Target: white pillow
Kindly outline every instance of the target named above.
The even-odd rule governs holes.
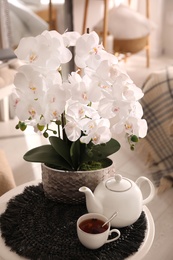
[[[121,4],[117,7],[115,7],[110,10],[108,14],[108,29],[109,33],[113,35],[115,39],[134,39],[143,37],[147,35],[151,32],[152,26],[150,20],[148,19],[143,15],[137,12],[131,8],[125,5]],[[98,32],[102,32],[103,30],[103,20],[101,20],[94,28],[94,30]]]

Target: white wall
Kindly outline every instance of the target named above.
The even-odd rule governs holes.
[[[163,19],[163,49],[164,53],[172,57],[173,57],[173,1],[171,0],[165,0],[164,18]]]
[[[150,39],[151,49],[151,55],[154,56],[158,56],[162,54],[164,54],[168,56],[173,58],[173,0],[150,0],[150,14],[151,22],[152,20],[155,24],[155,28],[156,27],[152,32]],[[142,14],[145,10],[145,5],[144,7],[145,1],[139,0],[138,1],[138,9]]]
[[[163,52],[163,26],[164,10],[165,2],[168,0],[150,0],[150,19],[153,24],[153,29],[151,33],[150,39],[150,43],[151,49],[150,47],[151,52],[151,56],[155,57],[161,55]],[[140,13],[145,14],[145,3],[146,1],[142,0],[144,1],[139,0],[138,3],[138,10]]]
[[[93,26],[101,19],[103,18],[104,7],[103,3],[105,2],[103,1],[95,0],[91,0],[89,1],[88,10],[87,23],[86,27],[92,30]],[[74,30],[78,31],[78,32],[82,33],[83,24],[84,10],[85,1],[79,0],[74,0],[73,3],[74,21]]]

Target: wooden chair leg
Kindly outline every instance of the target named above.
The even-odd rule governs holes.
[[[105,49],[106,47],[106,43],[108,31],[108,0],[104,0],[104,14],[103,29],[103,45]],[[85,0],[84,15],[83,23],[83,27],[82,32],[83,34],[86,33],[86,25],[87,21],[88,11],[89,0]]]
[[[86,24],[87,20],[88,10],[89,0],[85,0],[84,14],[83,25],[82,34],[86,33]]]
[[[130,7],[131,4],[131,0],[128,0],[128,4]]]
[[[52,30],[52,2],[53,1],[49,0],[49,30]]]
[[[149,68],[150,66],[150,43],[149,36],[148,36],[146,48],[146,67]]]

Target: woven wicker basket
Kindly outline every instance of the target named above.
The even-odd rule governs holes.
[[[93,191],[99,183],[105,179],[110,177],[114,175],[115,174],[115,170],[113,162],[109,159],[107,160],[110,160],[110,166],[107,167],[99,170],[89,171],[64,171],[55,169],[48,167],[44,164],[41,165],[42,169],[42,180],[44,192],[46,196],[50,199],[56,200],[56,201],[64,203],[75,204],[84,203],[85,199],[85,197],[83,193],[79,192],[79,188],[82,186],[86,186],[88,187]]]
[[[114,44],[113,49],[114,47],[114,52],[125,53],[130,53],[134,54],[138,52],[139,52],[144,49],[147,44],[148,36],[150,35],[147,35],[142,37],[134,39],[120,39],[114,38]]]

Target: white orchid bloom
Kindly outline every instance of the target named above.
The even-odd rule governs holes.
[[[39,35],[35,37],[30,37],[22,38],[20,41],[18,46],[14,52],[18,58],[29,63],[32,63],[38,65],[44,65],[49,57],[50,55],[51,49],[49,48],[49,44],[45,37],[43,35]]]
[[[98,111],[101,117],[106,118],[117,118],[117,116],[120,121],[125,117],[126,118],[129,114],[130,106],[129,104],[112,98],[113,97],[108,97],[110,98],[103,98],[99,103],[98,107]]]
[[[113,55],[105,51],[103,45],[101,44],[99,44],[99,38],[97,34],[93,31],[94,32],[84,34],[80,37],[78,39],[76,43],[76,49],[75,62],[78,67],[81,68],[90,67],[88,68],[96,69],[99,65],[102,60],[110,60],[108,61],[117,64],[118,62],[117,58]]]
[[[129,118],[123,120],[113,125],[112,130],[113,133],[117,134],[121,134],[123,132],[127,134],[128,136],[135,135],[138,137],[143,138],[146,136],[147,132],[147,123],[145,119],[142,119],[133,117],[129,117]]]
[[[31,98],[36,99],[41,98],[44,94],[44,89],[45,87],[43,79],[38,72],[34,70],[32,66],[27,65],[23,65],[25,66],[20,67],[19,71],[15,76],[14,81],[15,87],[16,85],[16,90],[19,96],[23,95],[23,98],[28,95],[32,96],[31,97]]]
[[[108,98],[112,97],[112,98],[117,100],[126,101],[126,100],[123,95],[126,95],[123,92],[124,89],[123,86],[128,83],[128,84],[133,83],[131,79],[129,77],[118,65],[113,63],[108,60],[104,60],[100,62],[100,64],[96,70],[92,70],[88,68],[85,69],[85,71],[90,78],[91,76],[92,81],[96,81],[98,85],[101,89],[104,96]]]
[[[138,137],[144,138],[146,136],[147,130],[147,124],[145,119],[142,119],[133,117],[129,117],[127,121],[126,119],[125,128],[125,132],[129,135],[136,135]]]
[[[82,80],[82,78],[78,72],[77,70],[76,72],[72,72],[68,77],[68,79],[71,85],[73,85],[77,83],[80,83]]]
[[[64,42],[65,46],[75,46],[76,44],[77,39],[81,36],[80,35],[78,32],[76,32],[67,31],[63,34],[62,35]]]
[[[21,122],[22,121],[34,120],[36,124],[40,122],[40,114],[41,116],[43,112],[44,114],[44,108],[43,104],[41,104],[38,100],[34,100],[32,99],[28,96],[27,98],[18,100],[17,104],[16,105],[16,114]]]
[[[79,125],[77,120],[74,118],[69,116],[68,115],[66,119],[68,120],[65,126],[64,125],[65,132],[67,136],[67,137],[70,141],[74,142],[80,138],[81,134],[81,130],[80,125]]]
[[[98,144],[105,143],[109,141],[111,139],[110,124],[109,120],[105,119],[101,118],[103,119],[93,120],[91,120],[86,123],[83,127],[83,131],[85,135],[80,138],[81,142],[88,144],[91,140],[95,145]]]
[[[105,60],[101,61],[96,71],[93,71],[93,73],[92,77],[96,77],[98,80],[102,82],[103,88],[107,85],[113,84],[117,79],[118,76],[123,73],[118,64],[110,62],[109,58],[108,60]]]
[[[123,89],[122,93],[124,100],[131,101],[137,100],[136,101],[142,98],[144,94],[143,93],[141,89],[137,87],[134,83],[130,83],[126,82],[127,83],[123,85]]]
[[[60,88],[62,87],[58,85],[54,85],[47,91],[45,101],[44,99],[45,108],[45,112],[43,115],[45,121],[48,125],[52,120],[59,120],[61,116],[65,109],[66,102],[68,98],[68,93],[63,89]]]
[[[61,74],[56,70],[57,71],[51,70],[49,70],[44,73],[46,74],[42,73],[42,75],[44,78],[45,83],[46,87],[46,89],[48,89],[53,85],[57,84],[58,85],[62,85],[63,83]]]
[[[49,58],[47,60],[46,66],[50,68],[48,69],[56,69],[60,67],[60,65],[66,63],[70,61],[72,57],[72,53],[71,52],[65,45],[63,38],[63,36],[56,31],[45,31],[42,33],[48,41],[49,42],[50,54]]]
[[[18,58],[29,62],[41,67],[49,67],[49,69],[55,69],[59,68],[62,63],[66,63],[70,61],[72,57],[72,55],[70,51],[64,44],[63,38],[62,35],[55,31],[44,31],[41,35],[35,36],[37,37],[22,38],[15,52]]]
[[[132,102],[130,106],[131,106],[130,116],[138,118],[142,118],[143,114],[143,109],[141,104],[137,101],[133,102]]]
[[[100,60],[99,52],[103,51],[103,46],[99,44],[99,39],[98,35],[94,32],[92,32],[88,34],[87,33],[82,35],[77,41],[76,43],[76,47],[75,64],[80,68],[84,68],[88,65],[91,66],[95,66]]]
[[[97,82],[91,81],[91,80],[86,74],[82,79],[78,74],[73,73],[73,75],[69,77],[69,81],[72,82],[71,92],[71,96],[73,100],[77,100],[82,103],[85,104],[90,104],[90,102],[98,102],[101,97],[101,93],[102,94],[100,89],[97,85]]]
[[[97,111],[93,107],[89,106],[86,105],[79,102],[74,101],[72,102],[68,102],[68,106],[67,106],[66,111],[67,119],[68,117],[69,116],[74,119],[79,121],[80,120],[84,118],[96,119],[100,118],[100,117]]]
[[[138,127],[138,135],[140,138],[144,138],[147,134],[148,127],[147,122],[145,119],[139,119],[139,117],[137,121]]]

